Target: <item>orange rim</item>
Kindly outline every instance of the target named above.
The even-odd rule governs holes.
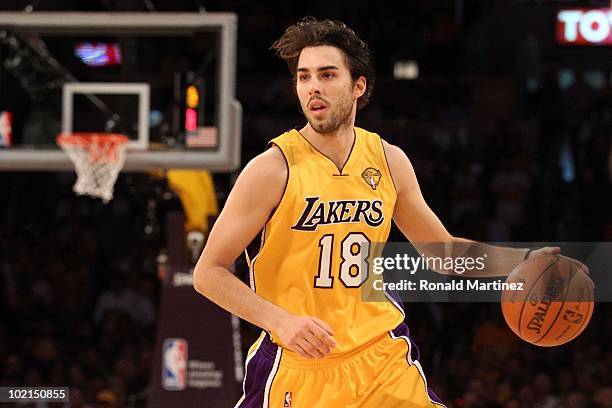
[[[109,133],[83,132],[76,132],[72,133],[63,133],[58,135],[55,142],[60,146],[79,146],[88,151],[91,161],[94,162],[106,161],[111,162],[117,160],[117,149],[126,145],[130,139],[126,136],[121,134]],[[103,146],[109,146],[105,152],[99,148]]]
[[[59,144],[81,144],[100,143],[123,144],[128,142],[129,138],[125,135],[113,133],[79,132],[73,133],[63,133],[57,136],[56,141]]]

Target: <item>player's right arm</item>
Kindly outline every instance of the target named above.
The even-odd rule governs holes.
[[[259,296],[229,271],[229,267],[261,230],[282,198],[287,181],[288,173],[285,159],[278,147],[273,147],[251,161],[242,171],[229,195],[225,205],[211,231],[204,249],[194,270],[193,278],[196,291],[231,313],[273,333],[290,349],[308,358],[325,356],[335,344],[331,328],[324,322],[314,317],[297,316]]]

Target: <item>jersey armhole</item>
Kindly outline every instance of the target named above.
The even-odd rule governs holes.
[[[268,224],[277,212],[278,209],[282,204],[285,197],[289,181],[290,169],[288,162],[287,156],[283,150],[276,142],[271,141],[266,145],[266,150],[267,150],[276,146],[281,153],[285,162],[286,167],[287,171],[287,177],[285,183],[284,189],[280,199],[275,208],[272,210],[261,231],[258,235],[259,237],[259,243],[258,247],[257,252],[252,258],[247,249],[257,240],[257,236],[245,249],[244,252],[248,267],[250,269],[252,264],[263,248],[265,239],[265,234]]]
[[[392,183],[396,194],[396,196],[398,192],[397,189],[389,163],[385,149],[384,142],[382,138],[383,137],[378,136],[380,144],[380,146],[384,160],[384,162],[386,166],[387,172]]]
[[[275,208],[272,211],[265,224],[266,225],[274,216],[277,212],[278,208],[281,207],[286,195],[289,182],[290,174],[290,168],[286,154],[283,150],[280,145],[272,141],[268,143],[266,150],[272,148],[276,146],[282,154],[285,164],[287,171],[287,175],[283,192],[279,201]]]

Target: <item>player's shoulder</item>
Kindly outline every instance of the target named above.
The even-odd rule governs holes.
[[[398,146],[392,144],[386,141],[385,139],[381,138],[383,149],[388,161],[390,166],[396,162],[400,162],[409,161],[409,160],[405,152]]]
[[[301,137],[299,131],[296,129],[292,129],[274,138],[268,142],[268,147],[273,146],[280,147],[283,151],[289,148],[300,145],[299,140]]]
[[[398,146],[390,143],[383,139],[382,140],[383,150],[385,154],[389,170],[398,194],[402,193],[404,191],[410,191],[412,186],[410,184],[414,182],[414,169],[406,153]]]
[[[246,165],[244,170],[254,171],[260,173],[273,174],[287,172],[287,164],[286,159],[280,148],[276,144],[272,144],[266,150],[255,157]]]
[[[244,168],[241,173],[240,178],[249,182],[264,186],[284,186],[286,182],[288,174],[288,168],[286,159],[279,147],[275,145],[271,145],[267,150],[253,158]]]

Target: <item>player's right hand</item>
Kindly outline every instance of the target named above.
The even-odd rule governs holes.
[[[276,333],[285,346],[305,358],[322,358],[330,353],[331,349],[336,346],[332,331],[329,325],[316,317],[288,315],[276,328]]]

